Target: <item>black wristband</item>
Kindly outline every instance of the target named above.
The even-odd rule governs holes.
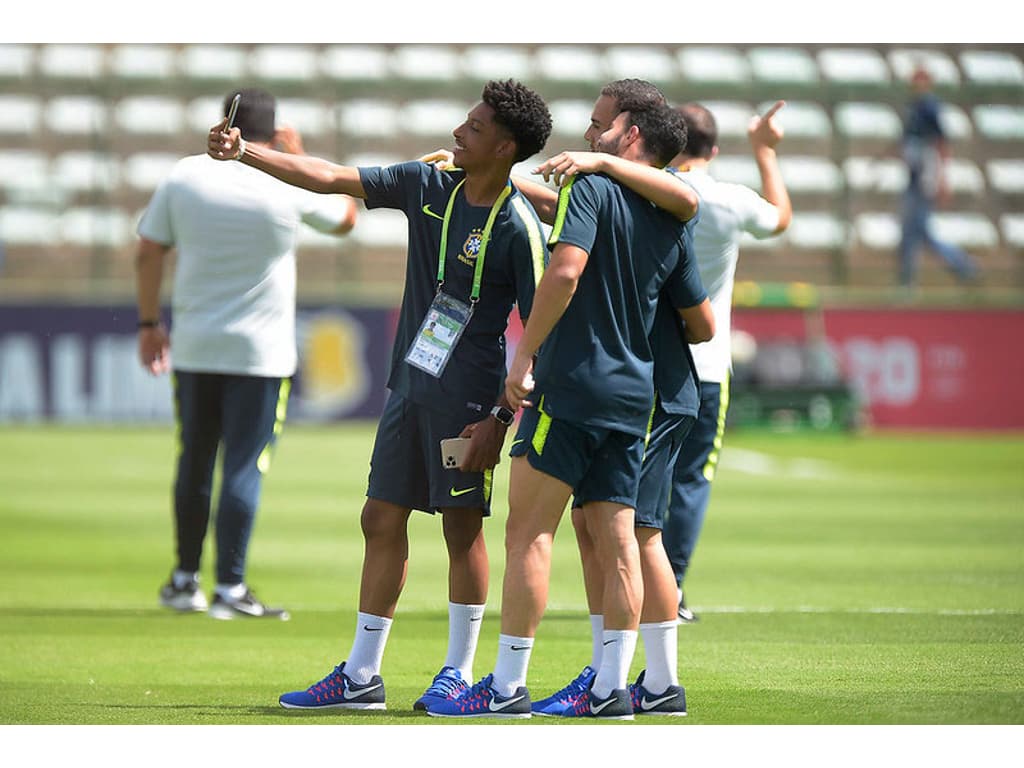
[[[159,320],[140,320],[137,324],[137,329],[150,328],[154,328],[159,326],[160,322]]]

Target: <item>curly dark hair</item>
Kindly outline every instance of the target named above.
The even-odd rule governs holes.
[[[535,92],[516,80],[509,79],[504,81],[490,81],[484,86],[481,100],[495,111],[494,120],[511,134],[516,144],[515,162],[520,162],[534,155],[543,149],[551,133],[552,122],[549,110],[543,99]]]
[[[665,104],[667,100],[661,90],[648,81],[635,78],[627,78],[610,82],[602,88],[601,95],[614,99],[620,111],[635,111]]]
[[[629,111],[632,124],[637,126],[643,139],[646,153],[659,166],[666,166],[687,147],[687,125],[679,112],[666,104],[659,104],[649,108]]]

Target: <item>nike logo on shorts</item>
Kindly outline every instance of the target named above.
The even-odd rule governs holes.
[[[450,496],[454,498],[464,495],[473,491],[477,489],[477,485],[469,488],[463,489],[457,489],[453,487],[450,490]]]

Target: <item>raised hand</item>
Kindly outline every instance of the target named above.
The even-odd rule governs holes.
[[[227,116],[212,127],[208,135],[208,144],[207,153],[216,160],[235,160],[239,154],[241,137],[241,131],[236,126],[227,131]]]
[[[578,173],[588,173],[601,172],[604,168],[605,153],[578,151],[565,151],[551,158],[535,168],[532,173],[538,175],[542,175],[546,181],[553,181],[559,186],[563,185],[573,176]]]
[[[773,148],[780,142],[784,135],[784,131],[774,118],[780,109],[785,105],[785,101],[779,100],[768,110],[762,115],[751,118],[748,128],[748,137],[751,143],[755,147],[761,146]]]

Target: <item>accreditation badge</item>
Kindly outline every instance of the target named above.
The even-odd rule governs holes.
[[[439,291],[436,295],[418,332],[404,359],[409,364],[437,378],[441,376],[472,315],[472,306]]]

